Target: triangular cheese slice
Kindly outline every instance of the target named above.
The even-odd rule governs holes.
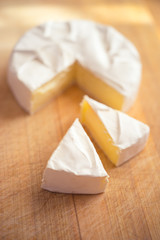
[[[111,161],[117,166],[125,162],[134,156],[141,151],[144,147],[148,137],[149,133],[149,127],[145,124],[131,117],[126,114],[119,111],[113,109],[86,96],[85,95],[81,105],[81,123],[84,124],[100,147]]]
[[[93,145],[79,121],[80,120],[76,119],[73,124],[67,132],[57,148],[52,155],[47,164],[46,168],[44,172],[42,183],[42,188],[51,191],[55,192],[87,194],[94,194],[103,192],[105,189],[108,177],[109,177],[105,170],[97,153]]]

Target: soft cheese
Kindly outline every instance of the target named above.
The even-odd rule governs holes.
[[[25,33],[16,45],[13,50],[10,60],[8,72],[8,82],[19,104],[27,111],[31,113],[35,112],[50,100],[65,89],[76,80],[77,84],[96,99],[117,109],[125,111],[130,107],[135,99],[139,86],[141,75],[141,65],[138,52],[131,42],[118,32],[114,28],[90,21],[78,20],[61,22],[48,22],[32,29]]]
[[[111,161],[117,166],[118,166],[125,162],[140,152],[144,147],[148,138],[149,132],[149,127],[145,124],[131,117],[126,114],[119,111],[113,109],[86,96],[85,96],[82,102],[81,107],[81,122],[86,126],[90,133],[101,148]]]
[[[78,119],[76,119],[73,124],[67,132],[57,148],[52,155],[47,164],[46,168],[44,172],[42,183],[42,188],[51,191],[55,192],[87,194],[93,194],[100,193],[104,191],[109,177],[105,170],[97,153],[92,143],[80,123]]]

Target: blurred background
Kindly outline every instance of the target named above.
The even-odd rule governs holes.
[[[127,25],[131,26],[137,24],[153,24],[154,19],[160,24],[159,16],[160,8],[160,1],[156,0],[150,1],[152,0],[76,0],[57,0],[51,1],[31,0],[27,1],[21,0],[22,1],[12,0],[0,0],[0,28],[1,48],[3,49],[11,46],[17,41],[18,37],[22,35],[24,31],[34,26],[49,20],[82,19],[88,19],[100,22],[100,23],[114,25],[118,26],[121,25]],[[10,40],[8,42],[8,35]]]

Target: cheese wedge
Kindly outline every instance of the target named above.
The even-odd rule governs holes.
[[[71,20],[73,21],[55,22],[51,21],[36,27],[30,30],[23,35],[14,48],[10,60],[8,70],[8,83],[14,95],[18,102],[27,112],[32,113],[37,111],[72,84],[75,83],[87,93],[96,99],[114,108],[125,111],[132,105],[136,97],[140,82],[141,76],[141,64],[139,54],[133,44],[121,34],[112,27],[96,23],[91,21],[79,20]]]
[[[89,96],[85,96],[81,104],[81,113],[80,120],[83,125],[87,128],[97,143],[107,156],[112,162],[114,165],[118,166],[122,164],[140,152],[144,147],[148,138],[149,132],[149,127],[145,124],[131,117],[126,114],[119,111],[111,108],[88,97]]]
[[[52,155],[47,164],[46,168],[44,172],[42,183],[42,188],[54,192],[70,193],[89,194],[93,194],[100,193],[104,191],[109,177],[105,170],[97,153],[93,145],[79,121],[80,120],[76,119],[62,140],[57,148]]]

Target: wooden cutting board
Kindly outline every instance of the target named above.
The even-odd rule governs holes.
[[[121,1],[121,4],[116,1],[68,1],[47,2],[37,1],[2,1],[0,3],[0,84],[0,239],[14,240],[29,239],[37,239],[48,240],[52,239],[69,240],[75,239],[122,240],[138,240],[160,239],[160,117],[160,16],[160,1]],[[11,50],[18,39],[26,30],[35,25],[50,19],[66,19],[69,18],[88,18],[106,24],[110,24],[115,27],[135,44],[140,53],[143,65],[143,74],[142,81],[137,99],[133,107],[129,110],[128,114],[148,124],[152,130],[145,149],[137,156],[119,168],[115,168],[103,154],[99,148],[95,145],[106,169],[110,176],[110,181],[104,194],[94,195],[75,195],[51,193],[40,188],[43,170],[51,154],[55,149],[69,127],[80,112],[79,104],[84,94],[78,87],[72,86],[43,109],[32,116],[27,115],[17,104],[8,87],[6,81],[7,64]]]

